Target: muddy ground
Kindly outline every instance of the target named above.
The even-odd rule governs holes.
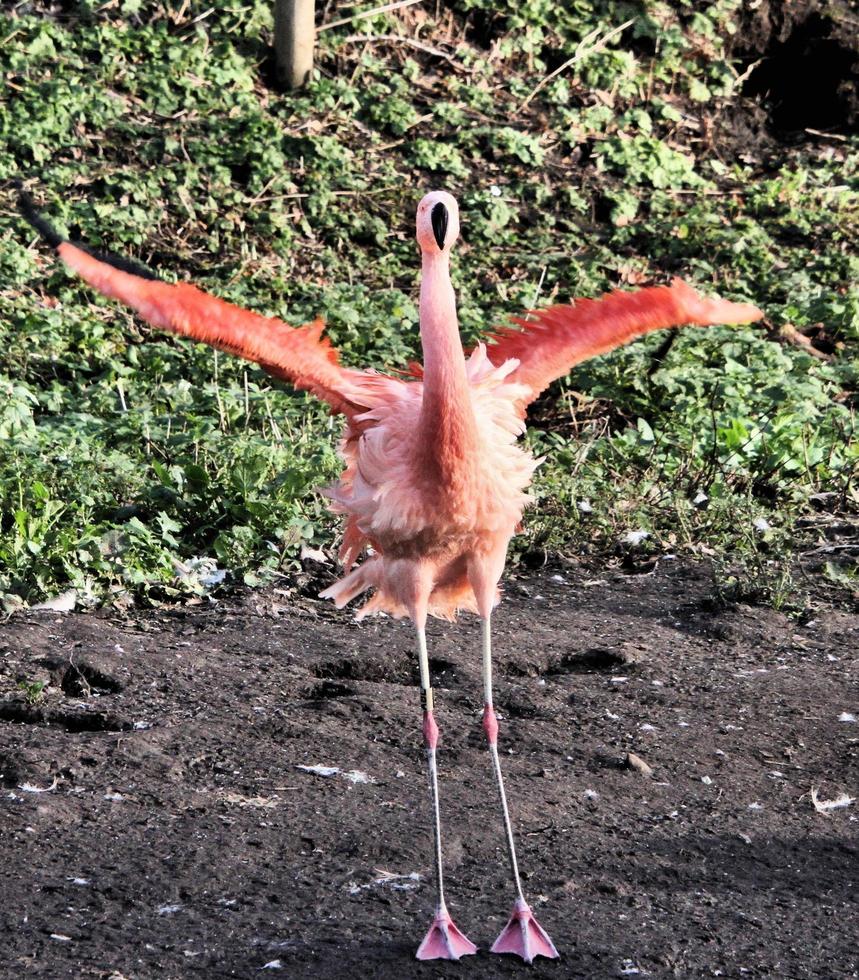
[[[502,749],[528,893],[563,957],[532,966],[485,952],[502,925],[512,900],[491,777],[480,725],[479,639],[475,621],[432,625],[430,639],[442,732],[442,799],[449,900],[456,921],[483,950],[458,964],[418,964],[411,958],[432,914],[430,826],[419,731],[417,673],[410,627],[382,619],[356,625],[349,616],[287,587],[190,607],[102,615],[18,614],[0,628],[2,818],[0,890],[4,978],[366,977],[854,977],[859,975],[859,803],[819,812],[812,802],[859,792],[859,670],[859,618],[823,607],[802,625],[766,608],[716,607],[708,568],[663,561],[652,575],[634,577],[569,568],[508,580],[506,599],[496,615],[497,700],[502,720]],[[322,765],[367,774],[369,783],[306,772],[298,766]],[[654,768],[650,778],[623,764],[631,750]],[[51,682],[28,701],[18,683]]]

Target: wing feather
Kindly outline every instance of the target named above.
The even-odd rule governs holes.
[[[565,375],[577,364],[592,357],[606,353],[648,332],[674,326],[746,323],[759,319],[763,314],[755,306],[704,297],[682,280],[674,279],[670,286],[655,286],[632,292],[616,290],[596,300],[584,299],[568,305],[558,305],[529,313],[528,318],[512,317],[512,326],[501,327],[488,337],[487,353],[494,364],[500,366],[505,360],[516,359],[520,364],[509,376],[509,380],[525,386],[527,393],[518,406],[522,412],[553,380]]]
[[[324,326],[320,319],[297,329],[278,319],[261,316],[214,297],[188,283],[174,285],[129,273],[95,257],[68,242],[63,242],[56,248],[64,263],[103,295],[116,299],[135,310],[147,321],[158,328],[205,343],[257,363],[269,373],[327,401],[335,411],[350,414],[365,407],[360,397],[359,373],[340,367],[336,351],[322,334]]]

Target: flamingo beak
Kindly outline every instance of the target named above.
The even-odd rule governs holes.
[[[432,208],[431,215],[431,222],[434,236],[440,250],[444,249],[445,240],[448,224],[448,212],[446,206],[442,203],[438,203]]]

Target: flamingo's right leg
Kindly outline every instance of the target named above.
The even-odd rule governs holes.
[[[443,959],[458,960],[461,956],[475,953],[477,948],[455,925],[451,919],[445,903],[443,883],[442,852],[437,765],[436,756],[439,731],[434,715],[433,692],[431,688],[425,630],[425,617],[416,617],[416,624],[420,670],[421,696],[423,708],[423,730],[434,824],[435,860],[435,872],[437,891],[437,904],[433,923],[415,954],[418,960]]]

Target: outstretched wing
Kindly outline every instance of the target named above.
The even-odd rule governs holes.
[[[356,392],[349,379],[350,372],[339,367],[336,351],[322,335],[324,324],[320,319],[296,329],[278,319],[261,316],[214,297],[186,282],[174,285],[128,273],[94,257],[66,241],[57,248],[65,264],[101,293],[127,305],[156,327],[203,342],[257,363],[274,376],[289,382],[295,387],[307,390],[330,403],[334,411],[347,412],[358,407],[351,401]]]
[[[361,372],[340,368],[336,352],[322,333],[324,325],[320,319],[296,329],[278,319],[261,316],[216,298],[187,283],[173,285],[159,280],[127,260],[97,257],[63,239],[36,211],[30,199],[22,193],[21,211],[48,244],[55,248],[64,263],[103,295],[116,299],[137,311],[143,318],[156,327],[203,342],[257,363],[269,373],[327,401],[334,411],[352,414],[367,407],[361,396]]]
[[[673,326],[747,323],[762,318],[762,312],[751,304],[738,304],[716,298],[705,298],[682,280],[674,279],[670,286],[651,287],[632,292],[616,290],[596,300],[583,299],[567,305],[558,305],[529,313],[527,318],[512,317],[513,326],[501,327],[487,338],[487,354],[494,364],[499,365],[509,359],[518,359],[519,365],[509,376],[509,380],[525,386],[528,394],[519,404],[521,412],[554,380],[565,375],[578,363],[612,350],[645,333]]]

